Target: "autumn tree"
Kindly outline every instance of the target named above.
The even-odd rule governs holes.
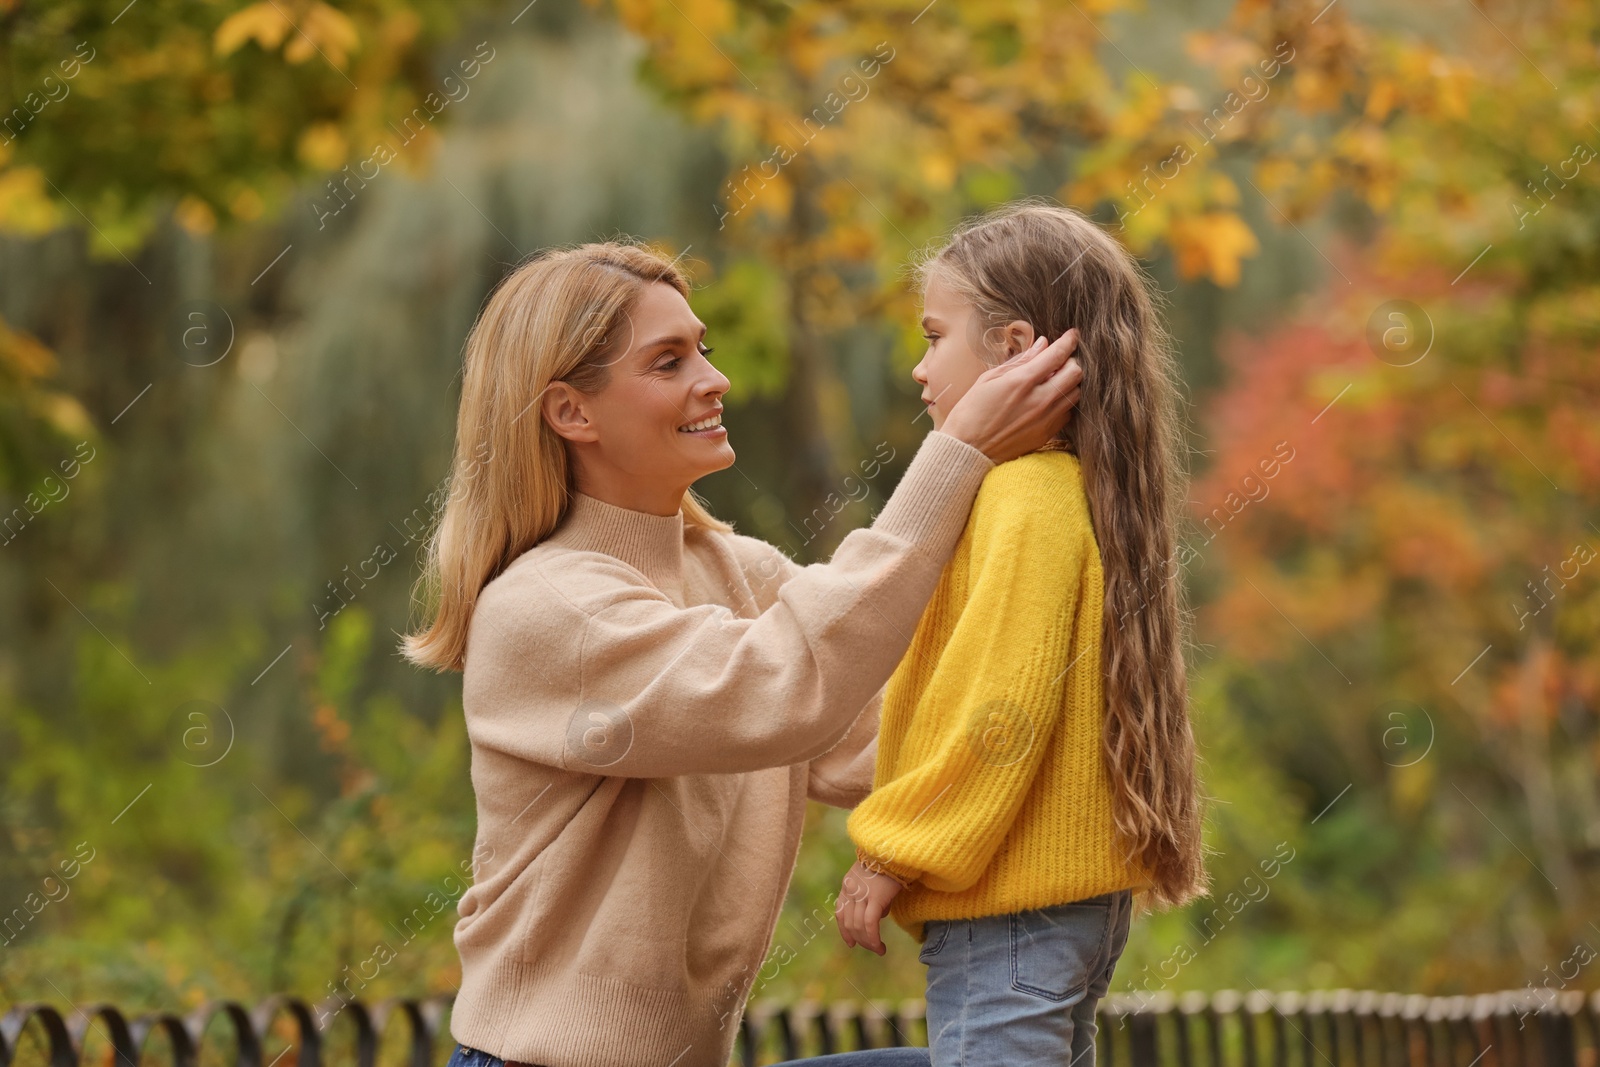
[[[1101,61],[1106,19],[1132,5],[1000,5],[963,0],[928,5],[856,1],[842,5],[778,7],[709,0],[690,5],[621,0],[617,15],[646,42],[648,76],[698,120],[721,125],[732,164],[718,202],[709,206],[726,232],[727,259],[754,273],[787,312],[782,385],[787,434],[799,453],[794,513],[805,516],[838,494],[844,454],[870,450],[853,425],[851,401],[829,361],[832,351],[857,352],[862,324],[893,322],[902,356],[916,348],[915,304],[902,275],[908,256],[949,228],[965,210],[998,202],[1038,186],[1093,209],[1099,197],[1073,197],[1078,170],[1134,166],[1131,129],[1155,101],[1182,90],[1135,71],[1115,74]],[[1185,272],[1230,284],[1253,242],[1233,211],[1234,191],[1200,162],[1185,177],[1186,186],[1141,224],[1142,250],[1158,240],[1174,247]]]
[[[1375,222],[1368,243],[1329,242],[1321,289],[1291,323],[1232,347],[1232,382],[1205,419],[1214,466],[1195,492],[1196,581],[1212,592],[1202,628],[1220,651],[1214,668],[1229,698],[1314,788],[1306,803],[1312,814],[1350,786],[1346,815],[1392,826],[1364,885],[1395,902],[1425,883],[1431,906],[1482,917],[1430,960],[1425,984],[1438,989],[1519,986],[1530,972],[1541,991],[1561,988],[1554,968],[1575,941],[1592,940],[1600,825],[1600,580],[1600,419],[1600,369],[1593,356],[1600,333],[1600,195],[1591,179],[1600,148],[1592,42],[1600,27],[1591,4],[1549,3],[1512,29],[1508,11],[1487,4],[1468,22],[1456,54],[1347,27],[1343,75],[1310,100],[1263,101],[1262,117],[1300,109],[1333,124],[1320,154],[1285,136],[1282,151],[1258,165],[1252,179],[1292,223],[1332,200],[1356,200]],[[1234,29],[1259,42],[1284,33],[1265,10]],[[1402,955],[1422,938],[1397,920],[1390,944]]]
[[[394,139],[389,126],[423,107],[436,114],[442,87],[431,49],[455,31],[473,6],[442,2],[329,4],[320,0],[266,0],[224,8],[197,0],[158,5],[112,0],[0,0],[0,66],[8,83],[0,117],[0,233],[33,238],[62,227],[81,227],[96,257],[131,267],[138,283],[141,252],[154,228],[169,217],[194,234],[262,222],[283,213],[297,184],[361,161],[372,144]],[[43,463],[43,441],[88,434],[92,421],[77,399],[50,383],[56,367],[49,346],[0,322],[0,380],[5,390],[5,418],[0,423],[0,485]],[[429,121],[416,147],[400,154],[401,166],[422,166],[437,132]]]

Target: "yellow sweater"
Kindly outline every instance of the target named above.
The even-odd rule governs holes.
[[[873,793],[850,814],[847,826],[861,860],[909,884],[892,903],[890,916],[920,942],[925,920],[971,918],[1050,906],[1146,883],[1137,861],[1125,862],[1114,841],[1109,780],[1101,748],[1104,708],[1101,655],[1104,582],[1079,460],[1067,452],[1040,452],[997,466],[985,477],[959,543],[884,695]]]

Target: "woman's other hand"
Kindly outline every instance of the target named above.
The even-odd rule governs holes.
[[[1024,353],[984,372],[951,410],[939,430],[979,449],[996,464],[1014,459],[1038,449],[1064,427],[1079,397],[1083,370],[1073,357],[1079,334],[1073,328],[1046,347],[1042,336]]]
[[[890,902],[905,888],[900,882],[886,874],[873,871],[858,860],[844,876],[835,911],[838,927],[845,944],[850,947],[864,946],[882,957],[886,950],[879,933],[880,923],[888,911]]]

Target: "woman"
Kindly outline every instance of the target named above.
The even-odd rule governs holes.
[[[706,360],[705,328],[687,304],[688,281],[671,261],[636,246],[603,243],[545,255],[514,270],[487,303],[467,342],[451,494],[430,545],[426,584],[437,606],[430,626],[403,642],[408,659],[440,670],[461,670],[478,818],[475,883],[461,898],[455,937],[464,973],[450,1023],[460,1065],[536,1064],[545,1067],[725,1067],[751,984],[767,951],[795,862],[807,798],[850,807],[870,791],[879,699],[961,533],[979,484],[992,465],[1041,447],[1064,423],[1081,377],[1067,339],[985,374],[927,438],[872,527],[849,533],[828,564],[800,568],[773,546],[731,532],[690,493],[691,483],[735,460],[719,418],[729,381]]]

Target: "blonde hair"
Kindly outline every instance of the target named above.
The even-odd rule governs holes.
[[[1178,383],[1172,344],[1157,315],[1152,287],[1132,255],[1087,217],[1058,205],[1032,199],[1007,206],[962,225],[947,244],[916,265],[922,285],[938,279],[973,302],[980,351],[996,351],[995,335],[1009,322],[1021,319],[1052,340],[1074,327],[1080,332],[1076,356],[1085,371],[1080,401],[1059,445],[1079,455],[1105,578],[1102,662],[1107,709],[1101,747],[1112,784],[1114,822],[1131,858],[1136,855],[1152,880],[1139,894],[1141,905],[1180,906],[1210,888],[1203,860],[1201,804],[1186,686],[1187,616],[1175,553],[1176,530],[1185,491]]]
[[[433,618],[424,630],[402,637],[401,651],[410,662],[442,671],[463,669],[470,621],[481,589],[520,555],[549,536],[565,516],[575,491],[566,443],[544,420],[538,404],[551,383],[561,380],[590,395],[607,385],[610,365],[626,353],[630,340],[626,317],[650,284],[663,282],[687,297],[690,283],[676,263],[648,249],[629,243],[607,242],[545,252],[516,268],[494,291],[470,332],[465,349],[462,391],[447,502],[427,544],[425,569],[417,587]],[[684,522],[693,526],[728,531],[690,490],[681,501]]]

